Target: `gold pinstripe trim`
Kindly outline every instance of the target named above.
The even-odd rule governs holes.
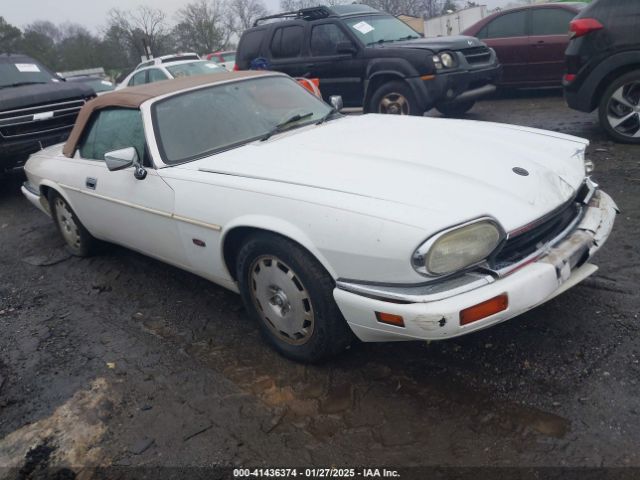
[[[167,212],[146,207],[121,200],[116,199],[73,187],[63,184],[59,184],[62,188],[114,203],[131,208],[178,221],[210,229],[216,231],[221,231],[222,227],[219,225],[211,224],[190,218]]]

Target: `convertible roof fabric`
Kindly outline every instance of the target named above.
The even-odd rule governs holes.
[[[75,124],[63,149],[63,154],[70,158],[74,155],[83,132],[93,113],[98,110],[111,107],[139,108],[141,104],[149,100],[165,95],[202,86],[210,86],[229,81],[247,78],[274,75],[274,73],[259,71],[243,71],[241,72],[225,72],[221,73],[186,77],[127,88],[111,92],[95,98],[86,103],[80,111]]]

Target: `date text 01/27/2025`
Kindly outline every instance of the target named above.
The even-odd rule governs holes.
[[[246,469],[233,469],[233,478],[295,478],[297,477],[314,479],[323,478],[400,478],[399,472],[391,469],[367,468],[356,469],[352,468],[308,468],[304,469],[290,468],[268,468]]]

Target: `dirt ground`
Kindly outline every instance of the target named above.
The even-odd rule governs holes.
[[[468,118],[540,127],[586,137],[593,141],[588,153],[597,165],[596,179],[622,209],[609,242],[594,260],[601,268],[595,276],[547,304],[498,327],[451,341],[427,343],[359,344],[327,365],[309,367],[283,360],[261,341],[257,328],[245,315],[239,297],[202,279],[116,246],[89,260],[69,257],[51,221],[29,204],[19,192],[20,178],[5,179],[0,186],[0,463],[0,478],[36,478],[45,471],[59,478],[91,478],[91,466],[149,467],[238,466],[499,466],[640,467],[640,344],[639,340],[640,224],[640,148],[615,144],[606,139],[593,116],[568,110],[557,91],[502,95],[477,105]]]

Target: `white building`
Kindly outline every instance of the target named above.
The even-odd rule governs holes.
[[[453,35],[457,35],[472,25],[488,15],[487,8],[484,4],[480,6],[467,8],[441,16],[428,19],[424,21],[424,33],[425,37],[432,37]]]

